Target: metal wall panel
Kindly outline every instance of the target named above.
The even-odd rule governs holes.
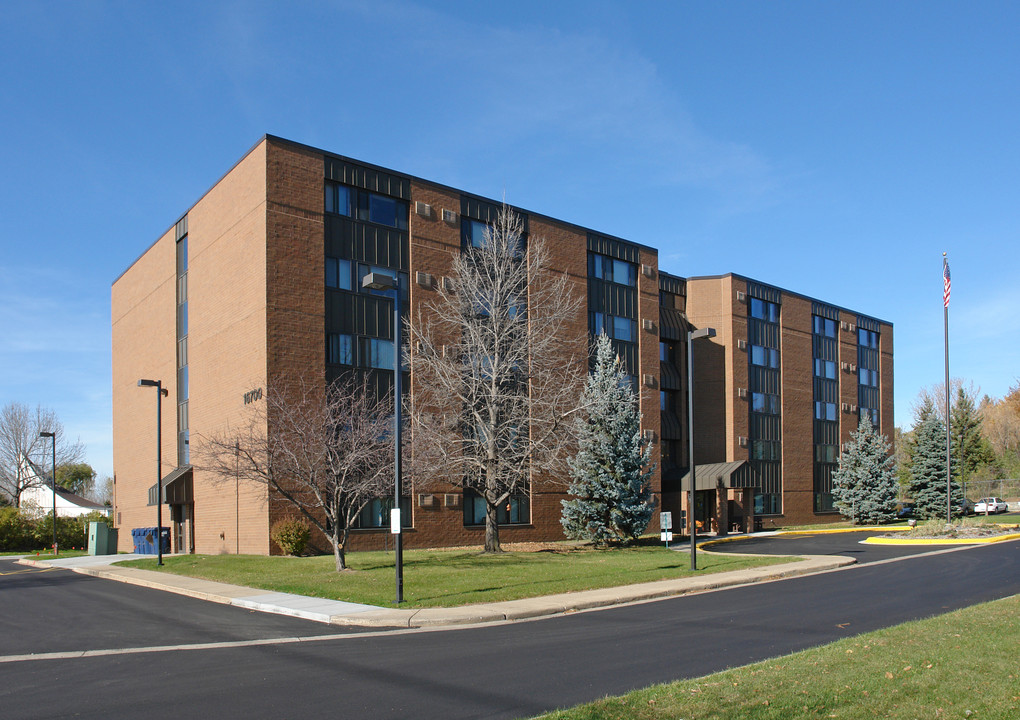
[[[378,170],[365,167],[337,158],[325,157],[325,179],[331,180],[404,200],[410,200],[411,190],[411,184],[410,179]]]

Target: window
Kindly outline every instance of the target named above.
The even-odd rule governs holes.
[[[352,339],[351,335],[331,333],[326,334],[326,362],[329,364],[340,364],[353,365],[352,350]]]
[[[815,334],[831,338],[836,338],[836,322],[831,319],[818,316],[813,316],[813,329]]]
[[[390,340],[385,340],[377,338],[361,338],[361,353],[360,357],[362,366],[378,369],[387,369],[392,370],[394,362],[393,351],[393,342]]]
[[[677,348],[675,344],[671,342],[660,342],[660,361],[673,364],[677,364]]]
[[[837,375],[836,364],[834,361],[820,359],[816,358],[814,361],[814,375],[817,377],[829,379],[836,379]]]
[[[613,316],[613,326],[612,337],[616,339],[632,342],[636,340],[636,321],[621,317]]]
[[[335,213],[347,217],[351,216],[351,198],[352,188],[332,182],[326,182],[325,187],[325,210],[329,213]]]
[[[326,212],[348,217],[354,217],[358,220],[404,230],[408,229],[408,203],[391,197],[326,181],[324,204]]]
[[[780,443],[776,441],[760,440],[754,440],[751,444],[751,450],[750,455],[752,460],[777,461],[781,460],[781,448]]]
[[[879,378],[877,370],[871,370],[867,368],[859,368],[859,381],[861,385],[872,387],[878,387],[879,383]]]
[[[779,368],[779,350],[772,348],[768,348],[756,345],[750,345],[750,351],[751,363],[754,365],[773,368]]]
[[[752,317],[774,323],[779,321],[779,307],[777,304],[755,298],[751,298],[749,312]]]
[[[326,287],[330,288],[351,290],[351,262],[348,260],[327,256],[325,259],[325,275]]]
[[[816,401],[815,404],[815,419],[819,420],[836,421],[837,419],[837,409],[835,403]]]
[[[594,311],[590,316],[590,328],[593,335],[597,335],[604,332],[611,338],[622,341],[635,342],[637,337],[637,325],[636,320],[610,315]]]
[[[372,499],[361,511],[355,519],[352,525],[353,528],[367,529],[372,528],[388,528],[390,524],[390,512],[393,507],[393,497]],[[400,508],[401,512],[401,527],[410,529],[412,517],[410,498],[405,496],[401,498]]]
[[[834,445],[815,445],[815,461],[819,463],[834,463],[838,462],[838,448]]]
[[[512,496],[502,505],[497,510],[497,520],[500,525],[517,524],[528,524],[530,520],[530,512],[528,496],[524,494],[518,494]],[[464,526],[471,526],[485,525],[486,504],[484,498],[472,489],[464,489]]]
[[[781,496],[777,493],[760,493],[755,495],[754,500],[754,515],[777,515],[781,513]]]
[[[358,204],[357,219],[404,230],[408,228],[408,204],[403,201],[361,190],[357,192]]]
[[[486,239],[486,235],[489,230],[489,226],[486,223],[468,218],[462,218],[462,241],[465,247],[472,247],[479,248],[484,246]]]
[[[755,392],[752,395],[752,411],[765,414],[779,414],[779,396],[774,394]]]
[[[877,349],[879,345],[879,340],[878,333],[868,330],[862,328],[858,328],[858,342],[860,346]]]
[[[182,338],[188,335],[188,302],[186,301],[177,306],[178,338]]]
[[[637,264],[596,254],[589,253],[589,276],[622,285],[637,286]]]

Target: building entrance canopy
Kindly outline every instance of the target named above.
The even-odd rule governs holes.
[[[757,474],[747,460],[716,463],[696,465],[696,490],[735,489],[751,489],[759,487]],[[690,472],[686,472],[681,481],[681,488],[688,489],[690,481]]]
[[[175,469],[162,478],[163,494],[165,503],[172,505],[194,503],[193,486],[193,474],[191,464],[175,468]],[[157,488],[155,484],[148,489],[148,505],[154,507],[157,503]]]

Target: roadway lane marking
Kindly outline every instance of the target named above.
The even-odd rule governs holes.
[[[421,632],[421,629],[412,628],[401,630],[379,631],[359,633],[344,633],[314,636],[273,638],[234,641],[125,648],[38,653],[0,656],[0,663],[10,663],[43,660],[61,660],[150,653],[224,649],[329,641],[362,638],[371,638]]]

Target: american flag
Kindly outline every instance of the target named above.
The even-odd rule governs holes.
[[[948,264],[948,260],[944,257],[944,307],[948,308],[950,302],[951,284],[950,269]]]

